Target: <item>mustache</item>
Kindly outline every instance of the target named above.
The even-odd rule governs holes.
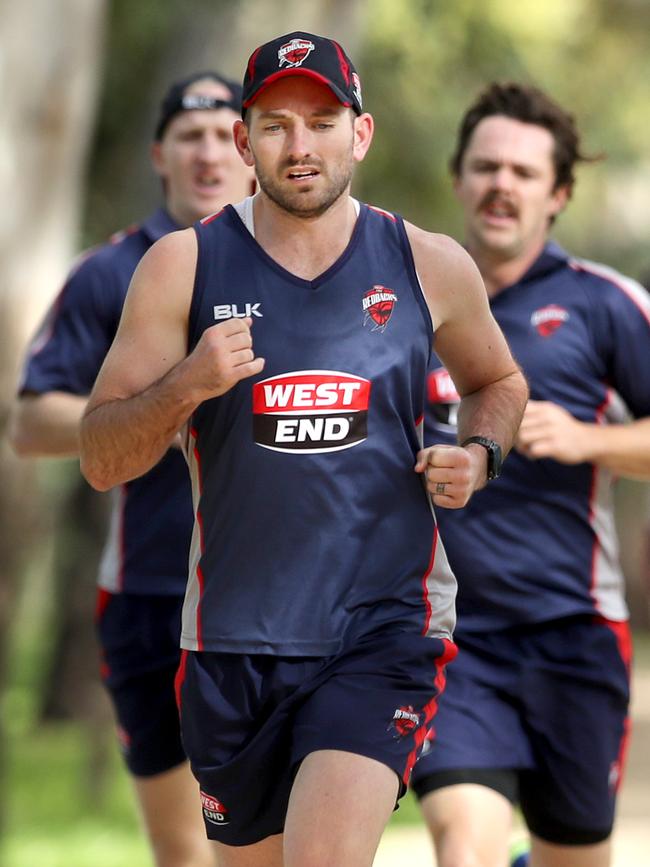
[[[299,167],[308,166],[322,172],[323,163],[320,158],[310,156],[308,159],[295,159],[287,158],[282,165],[282,170],[287,170]]]
[[[503,206],[514,216],[518,216],[519,212],[517,207],[513,201],[498,191],[489,191],[482,199],[479,205],[479,210],[482,210],[496,204]]]

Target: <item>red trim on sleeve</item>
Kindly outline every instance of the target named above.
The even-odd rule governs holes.
[[[368,205],[368,208],[376,213],[389,219],[393,222],[396,222],[396,216],[393,214],[381,208],[372,205]]]
[[[223,214],[225,209],[223,208],[215,213],[207,216],[201,219],[200,221],[202,225],[206,225],[210,223],[217,218]]]

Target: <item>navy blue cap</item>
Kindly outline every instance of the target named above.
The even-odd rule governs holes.
[[[242,116],[264,90],[280,78],[291,76],[306,76],[327,86],[344,106],[352,108],[357,115],[363,113],[360,79],[351,61],[341,46],[334,40],[305,32],[292,32],[264,44],[254,51],[248,62],[243,84]]]
[[[229,108],[239,113],[242,106],[242,89],[240,84],[224,77],[215,71],[208,70],[196,73],[180,81],[173,83],[161,103],[159,118],[155,133],[155,140],[160,140],[163,136],[167,126],[174,116],[183,111],[196,110],[215,110],[221,108]],[[224,85],[230,92],[230,99],[219,99],[209,96],[195,93],[189,94],[185,92],[193,83],[205,79],[212,80]]]

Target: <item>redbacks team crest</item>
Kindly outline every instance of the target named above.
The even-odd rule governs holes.
[[[294,38],[282,45],[278,51],[278,64],[279,68],[295,68],[300,67],[309,56],[317,48],[311,40],[299,38]],[[362,105],[361,84],[358,74],[352,71],[351,79],[356,97],[360,106]]]
[[[382,285],[376,284],[364,294],[362,302],[362,307],[364,314],[364,326],[371,325],[371,331],[377,331],[384,332],[392,315],[397,298],[395,292],[391,289]]]
[[[278,52],[279,67],[287,66],[287,68],[300,66],[309,55],[315,48],[314,44],[309,40],[295,38],[281,46]]]

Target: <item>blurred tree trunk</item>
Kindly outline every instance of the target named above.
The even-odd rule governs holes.
[[[21,577],[28,557],[42,546],[43,524],[34,464],[13,459],[4,437],[9,406],[13,396],[25,342],[55,292],[71,256],[78,222],[84,157],[87,149],[96,94],[104,0],[31,0],[27,3],[0,0],[0,84],[2,88],[2,123],[0,127],[0,184],[4,205],[0,213],[0,258],[4,274],[0,290],[0,691],[6,679],[8,634]],[[5,763],[0,755],[0,774]]]

